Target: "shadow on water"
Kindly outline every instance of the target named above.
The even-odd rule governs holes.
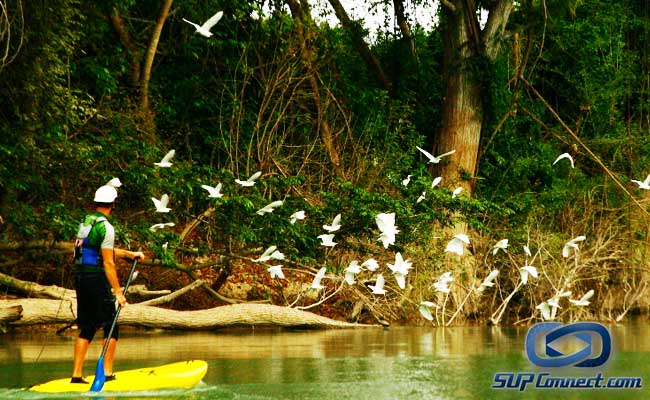
[[[395,327],[387,330],[380,328],[318,331],[254,330],[250,329],[207,332],[154,332],[134,331],[122,333],[118,353],[117,369],[126,369],[158,365],[188,359],[206,359],[210,364],[203,384],[191,390],[119,393],[45,395],[19,389],[36,383],[68,376],[74,336],[61,337],[42,335],[4,335],[0,344],[0,399],[86,399],[91,398],[114,399],[363,399],[548,399],[614,399],[650,397],[645,389],[528,389],[522,392],[515,390],[497,390],[492,388],[494,376],[499,372],[539,372],[526,358],[523,346],[528,327],[461,327],[443,328],[421,327]],[[650,383],[650,367],[646,361],[650,347],[650,330],[644,320],[629,324],[610,327],[615,347],[612,357],[603,369],[596,371],[608,376],[636,376]],[[93,342],[85,368],[88,373],[93,370],[100,348]]]

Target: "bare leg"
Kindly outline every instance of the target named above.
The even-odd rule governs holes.
[[[113,374],[113,367],[116,348],[117,344],[117,340],[115,338],[111,338],[104,358],[104,367],[105,375],[108,376]],[[105,340],[104,343],[105,345]]]
[[[77,338],[75,342],[74,348],[73,369],[72,377],[82,377],[83,371],[83,367],[85,359],[89,345],[89,340],[81,338]]]

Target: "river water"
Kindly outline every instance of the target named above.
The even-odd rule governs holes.
[[[115,370],[147,367],[191,359],[203,359],[209,362],[208,372],[200,385],[190,390],[172,390],[160,392],[101,393],[99,399],[284,399],[288,400],[317,399],[564,399],[650,399],[650,362],[650,330],[645,317],[622,325],[608,325],[613,347],[608,362],[597,368],[568,367],[555,369],[536,367],[527,359],[524,342],[529,327],[414,327],[368,328],[349,330],[305,331],[252,328],[206,332],[122,331]],[[26,386],[70,375],[73,334],[23,334],[0,334],[0,399],[88,399],[98,395],[60,394],[41,394],[22,390]],[[527,385],[524,390],[496,388],[495,374],[502,373],[539,375],[545,372],[557,376],[635,378],[645,387],[632,389],[608,388],[537,388]],[[84,372],[93,373],[100,350],[99,342],[91,345]]]

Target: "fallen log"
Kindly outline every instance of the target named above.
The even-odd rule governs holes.
[[[22,306],[18,305],[12,306],[6,306],[0,307],[0,322],[8,322],[15,321],[21,318],[22,310]]]
[[[258,326],[301,327],[322,329],[372,327],[377,325],[358,324],[335,320],[312,313],[291,308],[266,304],[236,304],[195,311],[181,311],[136,304],[130,304],[122,309],[119,319],[120,324],[152,328],[183,330],[210,330],[220,328],[238,326]],[[71,323],[75,321],[76,303],[74,299],[55,300],[45,299],[16,299],[12,300],[0,300],[0,308],[22,306],[22,312],[19,319],[12,321],[6,321],[0,317],[0,323],[5,323],[9,326],[19,326],[43,324]]]

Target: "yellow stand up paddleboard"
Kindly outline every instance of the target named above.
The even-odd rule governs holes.
[[[106,381],[101,390],[107,392],[156,390],[178,388],[191,388],[197,385],[206,374],[208,366],[206,361],[200,360],[191,360],[154,367],[128,370],[115,373],[116,380]],[[89,384],[71,383],[69,378],[55,380],[27,388],[32,391],[53,393],[68,392],[84,392],[89,391],[95,376],[88,376],[84,378]]]

